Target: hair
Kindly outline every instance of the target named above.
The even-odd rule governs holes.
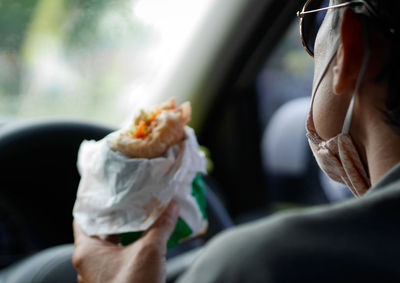
[[[377,31],[383,33],[391,43],[391,47],[387,57],[386,62],[376,78],[377,81],[381,81],[386,80],[388,84],[388,91],[385,105],[384,114],[388,123],[393,126],[394,130],[400,135],[400,56],[400,18],[396,14],[400,8],[400,0],[366,0],[370,5],[375,8],[378,14],[378,18],[384,22],[388,26],[395,29],[396,31],[395,35],[390,35],[387,28],[378,27],[378,21],[370,17],[366,17],[366,20],[369,25],[375,27]],[[339,23],[340,17],[342,13],[341,9],[337,9],[333,22],[333,28],[337,30]],[[335,4],[347,2],[352,0],[334,0]]]

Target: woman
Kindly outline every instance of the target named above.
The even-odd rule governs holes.
[[[400,279],[400,270],[396,264],[400,254],[398,219],[400,215],[400,97],[397,93],[399,55],[398,51],[400,26],[397,15],[400,5],[397,0],[339,1],[312,1],[308,0],[301,14],[302,38],[307,50],[315,59],[315,68],[312,103],[307,124],[307,137],[318,163],[323,171],[334,180],[344,182],[358,198],[339,204],[320,207],[304,211],[281,214],[234,229],[217,237],[209,243],[202,254],[182,278],[180,282],[253,282],[332,281],[367,280],[392,281]],[[176,221],[177,207],[171,203],[170,208],[144,237],[132,245],[124,248],[85,235],[75,226],[76,245],[74,257],[74,263],[83,282],[160,282],[164,280],[165,243]]]

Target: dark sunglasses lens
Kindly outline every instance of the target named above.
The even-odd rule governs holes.
[[[314,47],[317,34],[327,12],[326,10],[322,11],[308,14],[306,14],[303,19],[303,36],[306,46],[311,53],[314,54]],[[316,10],[321,8],[328,7],[330,1],[328,0],[318,1],[311,1],[304,11]]]

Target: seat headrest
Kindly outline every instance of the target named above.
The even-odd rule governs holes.
[[[304,97],[289,101],[283,105],[275,112],[265,130],[263,136],[261,144],[262,159],[264,170],[269,173],[296,176],[304,174],[307,169],[308,164],[307,159],[307,144],[305,126],[305,122],[309,111],[310,101],[310,97]]]

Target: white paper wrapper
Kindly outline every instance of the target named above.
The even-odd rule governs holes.
[[[99,141],[84,141],[81,145],[78,156],[78,169],[81,175],[81,179],[73,212],[74,219],[88,235],[104,235],[147,230],[154,222],[172,199],[176,201],[180,208],[180,217],[189,225],[193,232],[193,236],[205,232],[208,223],[204,218],[195,199],[192,195],[192,181],[198,172],[205,173],[206,158],[200,150],[193,129],[185,127],[187,138],[181,143],[170,148],[164,156],[152,159],[134,158],[129,158],[117,151],[112,150],[110,146],[110,139],[115,132]]]

